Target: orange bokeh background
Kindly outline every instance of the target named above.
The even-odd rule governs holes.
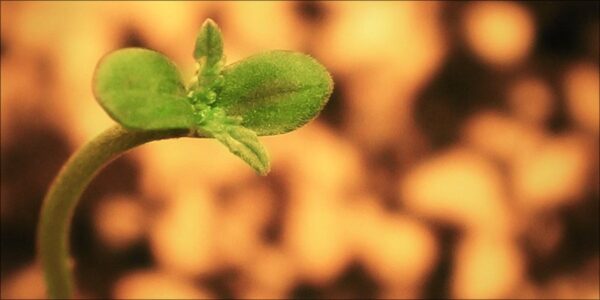
[[[272,157],[272,173],[261,178],[214,140],[188,139],[161,141],[138,147],[109,165],[90,186],[76,212],[71,245],[79,296],[87,298],[406,298],[599,298],[599,60],[598,3],[487,2],[1,2],[1,239],[2,243],[1,298],[42,298],[45,294],[40,268],[35,258],[35,229],[43,195],[61,165],[78,147],[114,123],[94,100],[90,85],[96,62],[109,51],[130,46],[151,48],[172,57],[187,79],[195,72],[191,54],[196,32],[206,17],[212,18],[222,27],[228,63],[260,51],[286,49],[310,53],[330,70],[336,84],[332,99],[319,118],[293,133],[262,138]]]

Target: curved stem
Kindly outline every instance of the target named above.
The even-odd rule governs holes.
[[[38,241],[39,253],[44,271],[48,298],[66,299],[72,297],[72,277],[68,261],[68,239],[73,212],[81,195],[96,173],[107,163],[126,151],[139,145],[156,140],[188,136],[189,132],[184,130],[154,131],[129,131],[119,126],[116,126],[108,129],[82,147],[67,161],[54,181],[45,197],[40,216],[40,221],[38,231]]]

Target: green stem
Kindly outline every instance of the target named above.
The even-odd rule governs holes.
[[[187,136],[190,132],[181,130],[159,131],[129,131],[119,126],[115,126],[108,129],[82,147],[69,159],[56,178],[45,197],[41,212],[38,233],[39,256],[44,270],[48,297],[55,299],[64,299],[72,297],[72,277],[69,265],[68,245],[71,220],[77,203],[81,195],[96,173],[107,163],[126,151],[139,145],[156,140]]]

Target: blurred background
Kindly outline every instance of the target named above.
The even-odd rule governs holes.
[[[599,298],[599,2],[179,2],[1,2],[1,298],[43,298],[45,293],[40,268],[35,258],[35,233],[42,197],[59,168],[76,149],[114,123],[93,99],[91,81],[96,62],[105,54],[121,47],[147,47],[171,56],[188,79],[194,72],[192,53],[195,34],[206,17],[212,18],[222,27],[228,63],[261,51],[286,48],[311,54],[329,69],[335,81],[335,92],[319,118],[299,130],[284,135],[262,138],[272,157],[272,173],[262,178],[214,140],[184,139],[155,142],[130,151],[103,170],[87,190],[75,214],[71,245],[79,297],[92,298],[443,298]]]

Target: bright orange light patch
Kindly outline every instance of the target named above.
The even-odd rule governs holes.
[[[185,278],[176,276],[163,272],[155,270],[144,270],[130,273],[119,279],[115,285],[113,292],[113,297],[120,299],[209,299],[214,297],[211,294],[198,288],[191,282]]]
[[[590,130],[598,134],[600,123],[600,71],[597,66],[590,64],[580,64],[572,66],[565,77],[564,86],[568,102],[568,107],[573,119],[582,127]]]
[[[515,197],[526,210],[535,210],[560,206],[579,198],[585,186],[585,178],[589,169],[589,163],[592,159],[588,145],[579,138],[575,136],[554,139],[546,142],[543,146],[528,154],[521,156],[515,163],[512,183],[515,190]]]
[[[147,224],[141,205],[134,200],[123,196],[105,199],[102,199],[97,206],[94,218],[94,222],[97,233],[99,237],[109,248],[118,249],[123,249],[132,244],[136,241],[142,238],[145,232]]]
[[[511,65],[523,59],[528,53],[532,44],[535,30],[532,17],[529,13],[521,4],[513,2],[470,2],[465,15],[464,24],[465,36],[468,43],[472,50],[486,62],[496,65]]]
[[[455,259],[456,270],[452,277],[452,283],[453,297],[464,299],[478,299],[483,298],[510,299],[515,291],[515,289],[522,278],[524,270],[522,255],[517,247],[509,240],[504,240],[493,235],[484,235],[478,236],[470,236],[463,239],[458,247]]]
[[[510,228],[510,220],[502,190],[502,183],[497,169],[488,161],[474,152],[466,149],[457,148],[435,157],[410,171],[400,183],[399,190],[405,204],[411,211],[423,215],[459,226],[469,230],[492,230],[496,232],[504,232]]]

